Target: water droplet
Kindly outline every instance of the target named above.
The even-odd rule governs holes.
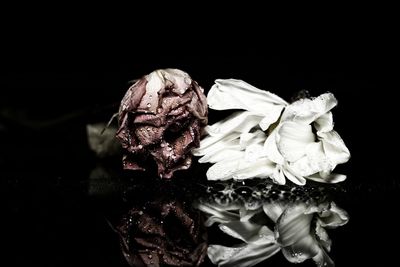
[[[138,149],[142,149],[143,147],[143,145],[138,145]]]
[[[152,99],[152,95],[149,95],[149,98]]]
[[[169,145],[167,148],[168,151],[171,151],[172,149]]]
[[[242,181],[242,185],[245,185],[245,181]]]
[[[160,223],[163,224],[164,223],[161,219]]]
[[[143,211],[139,211],[139,215],[143,215]]]
[[[148,127],[145,129],[148,131],[152,130]]]
[[[165,147],[165,143],[161,143],[161,145],[160,145],[162,148]]]
[[[149,259],[152,259],[152,255],[150,253],[148,256]]]
[[[151,104],[149,103],[147,103],[147,107],[150,108],[151,106]]]

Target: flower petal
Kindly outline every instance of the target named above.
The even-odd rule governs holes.
[[[255,265],[265,260],[279,252],[280,248],[278,244],[268,241],[270,240],[265,240],[264,244],[256,244],[252,243],[236,247],[228,247],[217,245],[210,245],[207,252],[208,256],[213,264],[217,265],[221,267],[237,266],[250,267]]]
[[[234,221],[224,224],[220,224],[219,227],[224,233],[228,235],[241,240],[247,243],[255,237],[258,238],[259,233],[261,228],[267,226],[260,226],[262,225],[252,223],[248,221]],[[273,236],[273,233],[268,229],[271,232],[271,236]]]
[[[291,170],[288,165],[283,168],[283,172],[286,178],[287,178],[294,183],[301,186],[306,184],[306,179],[300,175],[299,175]]]
[[[330,252],[332,242],[328,235],[326,231],[321,225],[320,221],[318,221],[316,222],[315,233],[318,238],[320,243],[326,251]]]
[[[278,241],[283,247],[290,246],[309,235],[310,235],[310,226],[313,215],[311,214],[305,214],[307,207],[303,202],[298,204],[294,204],[290,206],[286,209],[278,220],[275,231],[278,236]]]
[[[278,148],[283,157],[289,162],[293,162],[299,159],[306,154],[306,145],[314,142],[315,138],[310,125],[303,124],[292,122],[284,122],[281,126],[278,131],[279,137],[278,144]]]
[[[257,88],[243,81],[234,79],[217,79],[207,95],[209,107],[216,110],[238,109],[242,109],[254,112],[261,115],[267,115],[272,107],[275,105],[286,106],[287,102],[278,96],[269,92]]]
[[[263,261],[276,254],[280,249],[279,245],[266,240],[266,241],[263,245],[251,243],[249,244],[236,247],[229,247],[217,245],[210,245],[208,249],[208,256],[213,264],[217,265],[221,267],[233,267],[237,266],[246,267],[250,267],[255,265]]]
[[[209,168],[207,172],[207,178],[210,180],[216,180],[239,179],[244,179],[256,177],[263,178],[270,176],[273,172],[275,168],[275,164],[267,158],[260,158],[251,162],[245,160],[244,155],[242,156],[244,157],[235,159],[230,159],[218,162]]]
[[[196,203],[195,206],[196,208],[205,213],[208,214],[209,217],[205,223],[206,226],[210,226],[215,223],[228,223],[232,221],[236,221],[240,219],[239,214],[237,211],[228,211],[230,210],[223,207],[220,207],[216,205],[212,205],[204,203]]]
[[[196,156],[202,156],[215,153],[227,147],[236,146],[238,147],[238,150],[240,150],[239,141],[238,139],[240,135],[241,134],[236,132],[232,132],[225,135],[216,136],[212,136],[210,135],[206,137],[200,141],[200,147],[192,150],[192,154]]]
[[[274,222],[278,222],[277,221],[284,211],[286,209],[287,205],[286,203],[279,201],[274,201],[272,202],[265,202],[263,205],[263,210],[266,215]]]
[[[322,227],[331,228],[335,228],[344,225],[348,222],[349,218],[349,217],[346,211],[340,208],[333,202],[331,202],[329,210],[325,212],[319,214],[319,220]]]
[[[281,154],[278,149],[277,142],[279,138],[278,131],[278,129],[274,129],[271,133],[267,138],[265,141],[264,146],[264,152],[267,157],[272,161],[278,164],[283,165],[285,161],[285,160]]]
[[[329,112],[322,115],[314,121],[314,125],[315,129],[319,132],[328,132],[333,130],[333,119],[332,112]]]
[[[282,248],[282,251],[285,257],[289,262],[296,263],[300,263],[315,256],[319,253],[321,249],[316,239],[310,234],[307,235],[303,237],[291,246]]]
[[[293,103],[286,107],[281,117],[281,121],[291,121],[298,122],[304,124],[310,124],[318,118],[328,112],[337,105],[337,101],[333,94],[329,93],[325,93],[313,99],[301,99]]]
[[[344,142],[336,131],[329,131],[331,132],[322,133],[318,133],[319,138],[322,142],[325,153],[330,162],[334,165],[334,167],[338,164],[344,163],[348,161],[350,157],[350,153]]]
[[[263,117],[252,112],[246,111],[240,111],[234,113],[226,118],[206,128],[207,133],[211,135],[223,135],[228,134],[231,132],[235,132],[246,133],[250,131],[254,127],[259,124]]]
[[[312,180],[317,182],[326,183],[338,183],[343,181],[347,179],[346,175],[341,174],[337,174],[333,173],[327,174],[326,173],[322,175],[319,173],[318,173],[305,177],[309,180]]]
[[[317,255],[314,256],[313,259],[317,265],[317,266],[330,267],[334,267],[335,265],[331,258],[329,256],[324,249],[320,249]]]
[[[314,142],[309,144],[305,148],[305,156],[294,162],[290,163],[290,167],[293,172],[299,175],[304,176],[308,176],[323,171],[324,173],[328,173],[332,170],[332,166],[324,152],[322,142]]]

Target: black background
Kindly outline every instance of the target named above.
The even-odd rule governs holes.
[[[287,46],[270,47],[271,40],[263,42],[240,35],[198,36],[190,33],[187,39],[172,31],[169,39],[147,41],[136,31],[134,41],[102,37],[89,43],[79,38],[70,43],[58,38],[52,42],[20,42],[14,47],[3,49],[2,71],[0,77],[0,175],[5,206],[2,240],[5,244],[8,266],[126,266],[119,250],[118,240],[107,224],[102,213],[102,205],[88,196],[86,183],[89,172],[96,164],[87,146],[85,123],[108,120],[128,87],[128,82],[159,68],[178,68],[188,72],[207,92],[216,78],[234,78],[244,80],[259,88],[271,91],[288,100],[301,89],[307,89],[314,97],[329,90],[338,98],[339,104],[334,110],[335,127],[351,150],[352,159],[336,170],[349,176],[344,185],[348,192],[335,201],[351,215],[349,224],[330,232],[333,242],[332,256],[338,266],[364,266],[374,261],[386,267],[396,258],[399,236],[396,220],[399,189],[397,148],[398,144],[397,91],[399,83],[395,83],[394,55],[390,49],[390,42],[377,35],[337,39],[333,37],[303,45],[302,39],[292,38]],[[218,120],[223,115],[210,110],[210,123]],[[204,174],[196,173],[196,177],[204,180]],[[25,40],[36,40],[34,34]],[[378,45],[370,40],[379,40]],[[108,40],[114,45],[108,47]],[[123,50],[118,44],[123,43]]]

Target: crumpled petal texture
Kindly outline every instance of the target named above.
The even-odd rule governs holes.
[[[259,89],[243,81],[232,79],[226,80],[216,80],[215,84],[208,93],[208,102],[211,109],[221,110],[240,109],[230,116],[212,125],[206,127],[207,135],[200,141],[200,147],[192,151],[193,155],[200,156],[199,163],[214,163],[207,172],[207,179],[212,180],[245,179],[257,177],[262,178],[271,178],[276,184],[285,184],[287,179],[298,185],[304,185],[307,179],[323,183],[337,183],[346,179],[345,175],[332,173],[333,169],[339,164],[347,162],[350,157],[350,152],[337,132],[333,130],[333,119],[331,110],[337,105],[337,101],[333,94],[326,93],[314,98],[300,99],[290,104],[276,95]]]
[[[122,251],[128,263],[132,266],[199,266],[203,261],[207,251],[207,236],[200,212],[195,210],[189,209],[180,202],[176,200],[166,199],[162,199],[149,202],[144,206],[134,206],[124,215],[115,229],[119,235]]]
[[[145,170],[145,161],[151,157],[157,164],[159,174],[161,178],[171,178],[175,171],[189,168],[191,164],[191,149],[199,146],[200,137],[202,130],[207,124],[207,102],[202,88],[186,73],[177,69],[162,69],[153,72],[136,81],[127,91],[121,102],[118,116],[119,126],[116,136],[120,141],[125,152],[123,163],[125,169],[138,170]]]

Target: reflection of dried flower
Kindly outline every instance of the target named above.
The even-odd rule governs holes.
[[[201,220],[201,214],[197,211],[193,211],[186,208],[179,202],[175,200],[161,200],[148,203],[143,207],[134,207],[125,215],[116,229],[120,236],[122,250],[126,259],[131,266],[199,266],[203,261],[207,250],[206,233]]]
[[[117,136],[126,152],[123,161],[125,169],[144,170],[143,161],[149,156],[153,157],[158,166],[158,173],[163,178],[171,178],[174,171],[181,169],[187,169],[191,163],[190,149],[198,147],[201,130],[207,123],[207,105],[203,89],[184,72],[176,69],[165,69],[155,71],[137,81],[128,90],[121,103],[119,114],[119,128]]]
[[[335,266],[332,260],[327,254],[330,250],[331,242],[325,228],[335,228],[348,223],[348,216],[345,211],[336,206],[334,202],[324,202],[320,203],[310,202],[290,202],[281,200],[279,201],[267,201],[259,208],[255,210],[249,210],[235,204],[226,207],[215,203],[201,203],[196,206],[208,215],[208,219],[205,224],[209,226],[215,223],[219,223],[219,228],[226,234],[243,241],[241,244],[230,247],[216,244],[208,247],[208,255],[212,262],[220,266],[253,266],[281,251],[287,260],[294,263],[299,263],[312,258],[320,266]],[[271,221],[275,224],[273,229],[268,226]]]

